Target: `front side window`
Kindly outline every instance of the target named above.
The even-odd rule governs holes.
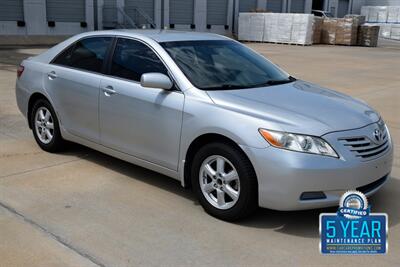
[[[174,60],[193,85],[200,89],[209,90],[240,89],[257,87],[280,84],[293,81],[294,79],[267,60],[242,44],[228,40],[206,40],[202,41],[186,41],[168,42],[160,43]]]
[[[158,57],[149,47],[142,43],[134,40],[120,38],[117,42],[114,53],[112,61],[111,70],[111,75],[114,76],[135,81],[140,81],[141,75],[145,73],[155,72],[159,73],[168,74],[167,69]]]
[[[96,72],[101,72],[104,60],[105,60],[107,50],[112,38],[108,37],[94,37],[92,38],[87,38],[77,42],[73,45],[60,54],[53,62],[55,64],[86,70]]]

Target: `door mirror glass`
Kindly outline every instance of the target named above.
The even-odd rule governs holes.
[[[167,90],[171,90],[173,86],[173,84],[171,80],[167,75],[160,73],[144,73],[146,74],[142,74],[140,81],[142,87],[157,88]]]

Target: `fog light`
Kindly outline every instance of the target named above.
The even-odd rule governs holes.
[[[300,200],[308,200],[325,199],[326,197],[326,195],[321,191],[316,191],[314,192],[303,192],[300,197]]]

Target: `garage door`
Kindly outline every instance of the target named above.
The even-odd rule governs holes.
[[[112,28],[116,27],[117,21],[118,23],[117,14],[117,7],[116,0],[104,0],[103,9],[103,26],[107,28],[108,27]]]
[[[304,13],[305,9],[305,0],[293,0],[291,1],[290,12],[293,13]]]
[[[227,18],[228,0],[208,0],[207,3],[207,24],[214,25],[226,25],[227,23]]]
[[[46,0],[46,7],[47,21],[73,22],[81,22],[85,21],[85,0]]]
[[[23,0],[2,0],[0,4],[0,21],[22,21],[24,20],[23,7]]]
[[[170,16],[169,19],[171,24],[184,24],[186,25],[193,24],[194,6],[194,0],[170,0],[170,4],[169,8],[170,12]]]
[[[339,0],[338,5],[338,12],[337,16],[340,17],[344,17],[347,13],[348,15],[349,1],[350,0]]]
[[[257,7],[257,0],[240,0],[239,5],[239,12],[248,12],[256,9]]]
[[[153,21],[154,19],[154,0],[125,0],[125,12],[126,12],[128,16],[130,16],[137,25],[142,25],[151,24],[145,19],[148,18]]]
[[[267,0],[267,10],[273,12],[279,13],[282,12],[282,0]]]

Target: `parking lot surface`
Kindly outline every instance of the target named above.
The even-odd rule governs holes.
[[[190,191],[182,188],[179,182],[158,174],[78,145],[71,145],[66,152],[59,154],[49,154],[39,149],[34,140],[25,120],[17,109],[14,90],[17,66],[22,59],[39,53],[46,48],[0,48],[0,266],[137,266],[141,265],[188,266],[212,265],[217,266],[273,266],[282,265],[303,266],[340,265],[397,266],[400,262],[400,95],[400,77],[399,72],[400,42],[383,42],[379,48],[370,48],[335,46],[296,46],[253,43],[247,44],[267,57],[297,78],[314,82],[364,100],[380,112],[389,126],[395,145],[395,160],[391,178],[381,191],[370,199],[373,212],[386,212],[389,216],[389,253],[384,256],[324,256],[319,253],[318,215],[322,212],[334,212],[335,208],[309,211],[281,212],[261,209],[252,217],[237,223],[227,223],[208,216],[193,197]]]

